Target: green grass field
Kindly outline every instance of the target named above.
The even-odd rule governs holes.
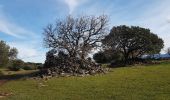
[[[0,87],[0,91],[3,92],[12,92],[12,95],[8,97],[2,98],[2,100],[170,100],[170,63],[165,63],[160,65],[144,66],[140,66],[121,68],[112,69],[112,71],[107,74],[103,75],[90,76],[84,77],[69,77],[53,78],[47,81],[31,79],[27,79],[13,80],[6,83],[1,86]]]

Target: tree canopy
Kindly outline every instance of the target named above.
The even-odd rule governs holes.
[[[9,60],[12,60],[17,58],[18,50],[16,48],[12,48],[3,41],[0,41],[0,67],[5,67],[9,64]]]
[[[78,57],[82,59],[84,59],[87,55],[87,54],[91,52],[91,50],[98,46],[101,41],[106,33],[107,32],[107,28],[108,22],[107,16],[103,15],[98,17],[90,16],[83,16],[78,18],[74,18],[71,16],[66,17],[66,19],[61,21],[62,20],[57,20],[56,24],[54,25],[48,25],[44,30],[44,40],[45,44],[47,47],[66,52],[71,57]]]
[[[117,51],[119,51],[123,54],[124,58],[125,63],[126,62],[130,59],[132,59],[140,57],[145,54],[152,54],[159,53],[164,46],[164,44],[163,40],[156,35],[157,34],[152,33],[149,29],[143,28],[136,26],[131,26],[131,27],[123,25],[124,26],[121,26],[113,27],[110,32],[110,34],[105,37],[102,41],[103,44],[105,49],[109,49]]]

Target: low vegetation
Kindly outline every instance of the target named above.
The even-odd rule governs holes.
[[[170,63],[166,62],[167,63],[157,64],[159,65],[140,66],[126,67],[113,69],[107,74],[102,74],[94,76],[78,77],[67,77],[53,78],[49,80],[35,79],[26,79],[25,81],[25,78],[17,80],[13,80],[8,82],[0,87],[0,92],[7,93],[11,94],[12,95],[2,98],[2,100],[56,100],[54,99],[61,100],[107,100],[114,100],[112,99],[120,100],[124,99],[131,100],[169,100],[170,98]]]

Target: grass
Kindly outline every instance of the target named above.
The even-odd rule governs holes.
[[[69,77],[53,78],[47,81],[42,80],[28,79],[13,80],[1,86],[0,87],[0,91],[7,92],[11,92],[14,94],[10,96],[2,99],[3,100],[170,100],[170,63],[164,63],[159,65],[145,66],[140,66],[120,68],[112,69],[112,71],[107,74],[103,75],[92,76],[82,77]]]

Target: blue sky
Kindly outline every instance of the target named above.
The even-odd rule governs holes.
[[[43,28],[50,23],[53,23],[56,19],[60,19],[70,14],[74,16],[87,15],[96,15],[105,14],[109,16],[110,21],[109,23],[110,27],[120,25],[135,25],[151,29],[151,31],[163,38],[165,42],[165,49],[170,46],[170,5],[170,0],[0,0],[0,40],[5,40],[10,46],[15,47],[19,50],[19,57],[25,61],[44,62],[45,58],[45,54],[47,50],[43,45],[43,41],[42,37]]]

